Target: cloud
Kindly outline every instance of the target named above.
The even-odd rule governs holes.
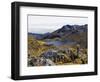
[[[52,32],[57,29],[61,28],[62,26],[67,24],[74,25],[74,24],[81,25],[88,24],[88,18],[78,17],[61,17],[57,16],[59,17],[49,16],[39,16],[29,15],[28,18],[28,32],[39,33],[43,33]]]

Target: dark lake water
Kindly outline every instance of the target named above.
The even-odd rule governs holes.
[[[47,41],[45,42],[49,45],[59,46],[64,45],[72,45],[76,43],[77,42],[71,41]]]

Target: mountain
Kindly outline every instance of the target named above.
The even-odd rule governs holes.
[[[52,34],[57,34],[58,35],[59,33],[60,36],[65,35],[75,34],[79,34],[83,32],[87,32],[87,24],[83,25],[65,25],[61,28],[53,32]]]
[[[44,34],[40,34],[34,33],[28,33],[28,35],[33,36],[37,39],[42,39]]]
[[[87,24],[83,25],[65,25],[61,28],[51,33],[46,33],[41,36],[42,38],[40,39],[48,39],[46,38],[51,39],[56,37],[60,38],[64,36],[68,36],[72,34],[80,34],[84,32],[87,32]]]
[[[84,25],[65,25],[63,26],[59,29],[58,29],[51,33],[39,34],[33,33],[29,33],[29,35],[33,35],[36,39],[41,40],[47,40],[45,39],[53,40],[57,39],[58,40],[66,42],[64,41],[69,42],[71,42],[77,44],[79,44],[83,47],[87,47],[87,34],[88,28],[87,30],[88,25],[86,24]]]
[[[32,35],[38,39],[43,39],[52,38],[59,37],[60,38],[64,35],[65,37],[65,35],[78,34],[85,32],[87,32],[87,24],[83,25],[67,25],[61,26],[63,27],[51,33],[40,34],[34,33],[29,33],[27,34]]]
[[[87,32],[87,24],[83,25],[65,25],[61,28],[53,32],[54,33],[63,33],[61,34],[70,33],[76,33]]]

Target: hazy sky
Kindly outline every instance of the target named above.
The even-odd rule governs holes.
[[[28,32],[37,33],[42,33],[53,32],[53,31],[58,29],[62,27],[63,25],[67,25],[67,24],[71,25],[78,24],[76,25],[81,25],[88,24],[88,18],[86,17],[69,17],[65,16],[67,17],[55,16],[43,16],[29,15],[28,18]]]

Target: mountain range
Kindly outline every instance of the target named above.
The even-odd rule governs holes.
[[[87,37],[88,25],[86,24],[84,25],[65,25],[61,27],[61,28],[54,31],[50,33],[39,34],[35,33],[28,33],[29,35],[33,35],[36,39],[43,40],[49,39],[54,40],[55,38],[59,38],[56,40],[69,41],[76,42],[76,43],[81,45],[83,47],[87,47]]]

